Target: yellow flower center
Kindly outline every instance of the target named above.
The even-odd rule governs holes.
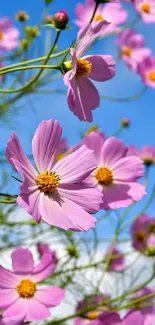
[[[149,3],[147,2],[143,2],[145,3],[141,4],[141,10],[146,13],[150,13],[151,7]]]
[[[93,20],[95,22],[102,20],[103,22],[105,20],[103,16],[100,14],[99,14],[95,16]]]
[[[107,186],[112,184],[113,180],[113,175],[112,171],[108,168],[104,167],[99,167],[101,168],[98,168],[95,175],[97,180],[100,185],[104,185]]]
[[[41,172],[39,176],[37,177],[36,182],[38,186],[38,189],[42,192],[46,193],[47,194],[53,193],[59,185],[60,183],[61,178],[60,175],[55,172],[51,171],[47,171],[45,172]]]
[[[155,82],[155,71],[150,71],[148,74],[148,78],[152,81]]]
[[[56,157],[56,161],[58,161],[62,159],[65,155],[66,154],[59,152],[61,153],[57,153]]]
[[[27,298],[28,299],[33,297],[36,291],[36,283],[35,283],[29,279],[24,279],[20,281],[16,288],[17,291],[20,297],[25,298]]]
[[[3,32],[0,31],[0,41],[3,37]]]
[[[83,77],[85,75],[89,74],[91,71],[92,63],[91,63],[87,60],[81,59],[77,59],[77,64],[76,77]]]
[[[139,230],[138,232],[137,230],[136,239],[140,241],[144,241],[146,239],[147,235],[147,233],[143,230]]]
[[[124,47],[122,50],[122,54],[127,56],[130,57],[132,52],[132,49],[129,47]]]
[[[153,158],[151,157],[146,157],[142,158],[142,159],[145,165],[149,166],[153,164],[154,162]]]
[[[95,311],[91,311],[87,313],[87,316],[90,320],[97,319],[99,315],[99,312]]]

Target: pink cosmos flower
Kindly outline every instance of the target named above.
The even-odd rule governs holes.
[[[64,290],[54,287],[39,287],[37,283],[49,277],[54,270],[55,266],[52,261],[51,254],[44,254],[40,262],[35,267],[32,254],[28,249],[22,248],[18,248],[13,251],[12,256],[12,267],[13,271],[8,270],[0,266],[0,309],[4,309],[3,317],[15,319],[18,318],[29,321],[38,321],[46,318],[51,314],[48,310],[49,307],[53,307],[58,305],[64,297]]]
[[[148,215],[144,214],[142,215],[141,215],[136,219],[132,225],[131,230],[132,242],[132,246],[137,250],[145,253],[146,249],[148,248],[147,241],[149,237],[150,234],[155,234],[155,219],[154,217],[150,218],[149,217]]]
[[[127,207],[135,201],[139,201],[146,194],[144,186],[136,182],[138,178],[144,176],[144,166],[142,161],[138,157],[134,156],[126,157],[127,148],[122,141],[112,137],[106,140],[102,145],[100,141],[97,141],[97,136],[94,142],[92,147],[92,142],[87,139],[87,147],[93,149],[97,164],[97,167],[90,175],[85,182],[90,185],[95,186],[100,190],[103,195],[103,201],[100,207],[107,210],[111,208],[113,209],[117,209],[121,207]]]
[[[141,302],[142,303],[135,304],[136,309],[138,309],[143,317],[144,321],[143,325],[153,325],[155,321],[155,296],[146,299]],[[145,287],[134,294],[132,299],[135,300],[135,299],[147,296],[153,293],[155,293],[155,289],[150,289],[152,288]],[[146,306],[142,306],[148,303],[149,304],[151,305]]]
[[[155,147],[150,145],[146,145],[144,146],[140,149],[140,150],[133,146],[128,146],[127,156],[136,155],[141,158],[144,163],[146,166],[150,166],[154,164],[155,164]]]
[[[97,90],[89,78],[98,81],[105,81],[111,79],[115,74],[115,68],[114,70],[115,62],[111,55],[88,55],[81,58],[81,56],[83,53],[101,33],[101,32],[105,30],[109,24],[104,21],[100,21],[93,24],[89,24],[83,28],[82,27],[78,33],[77,42],[77,48],[70,48],[70,53],[72,57],[72,63],[69,62],[70,67],[64,77],[64,81],[65,85],[69,87],[67,97],[68,105],[71,111],[82,121],[92,121],[92,113],[91,111],[99,106],[100,99],[99,94]]]
[[[94,18],[92,22],[101,21],[108,21],[110,24],[106,30],[102,32],[102,35],[110,33],[117,30],[119,26],[120,25],[126,21],[128,14],[126,10],[124,10],[121,4],[121,3],[116,2],[118,3],[108,3],[103,6],[99,5]],[[75,24],[79,27],[83,27],[89,23],[93,14],[95,6],[95,1],[93,0],[86,0],[84,5],[80,3],[77,4],[75,9],[75,13],[77,17],[77,20],[75,20]]]
[[[140,34],[137,34],[135,30],[131,29],[129,29],[122,31],[118,36],[116,42],[120,49],[120,55],[121,59],[127,63],[127,64],[131,69],[136,71],[137,68],[137,64],[143,60],[143,58],[144,58],[151,55],[151,50],[147,48],[143,47],[145,46],[145,41],[144,37]]]
[[[155,22],[155,0],[134,0],[133,3],[135,8],[141,16],[143,20],[146,24],[153,23]]]
[[[52,120],[42,121],[35,133],[32,142],[32,151],[37,169],[36,171],[25,155],[16,134],[13,132],[7,146],[6,155],[9,161],[24,179],[20,188],[21,192],[17,199],[17,204],[25,209],[34,218],[37,223],[43,220],[52,225],[65,229],[70,229],[80,231],[84,231],[94,227],[96,220],[90,213],[94,213],[99,210],[102,199],[98,189],[93,189],[81,183],[96,167],[95,159],[92,151],[83,146],[68,156],[55,163],[56,156],[62,131],[62,129],[58,122]]]
[[[110,271],[121,272],[125,269],[125,258],[124,256],[117,247],[116,244],[113,248],[109,247],[107,252],[105,256],[105,260],[107,261],[108,265],[107,271],[112,272]]]
[[[130,312],[126,314],[126,316],[122,319],[121,319],[119,314],[115,312],[110,312],[104,313],[100,315],[98,320],[90,322],[89,325],[135,325],[133,324],[140,325],[144,325],[144,318],[142,314],[138,311],[133,311],[135,312]]]
[[[142,79],[142,80],[146,85],[152,87],[150,88],[155,88],[155,57],[151,57],[145,57],[137,66],[137,72]]]
[[[24,325],[24,323],[23,319],[21,319],[19,318],[20,319],[15,318],[17,319],[7,318],[0,316],[0,325]]]
[[[51,257],[54,264],[57,264],[58,263],[58,259],[56,255],[56,252],[55,251],[50,249],[50,247],[46,244],[44,244],[38,243],[37,246],[38,251],[40,255],[41,256],[42,256],[46,253],[52,254],[51,255]]]
[[[19,45],[19,30],[16,28],[12,26],[12,23],[10,19],[6,17],[2,18],[0,18],[0,49],[3,50],[9,51],[10,50],[16,49]]]

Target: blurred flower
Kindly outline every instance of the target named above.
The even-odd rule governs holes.
[[[143,146],[140,150],[133,146],[128,146],[127,156],[136,155],[142,159],[142,160],[146,166],[150,166],[154,164],[155,164],[155,147],[148,145]]]
[[[8,17],[3,17],[5,18],[0,18],[0,50],[5,50],[7,51],[15,49],[19,46],[19,30],[16,28],[12,26],[12,22],[11,21]]]
[[[136,70],[137,68],[137,64],[143,60],[143,58],[147,57],[151,55],[151,49],[145,48],[145,40],[143,35],[139,34],[137,34],[135,30],[131,29],[127,29],[119,33],[117,38],[116,43],[120,49],[120,56],[123,61],[125,61],[132,70]]]
[[[151,233],[154,237],[155,235],[155,218],[149,218],[149,216],[145,214],[142,215],[140,215],[134,222],[131,227],[132,246],[137,250],[143,252],[143,253],[147,253],[148,243],[148,239]]]
[[[148,86],[155,88],[155,57],[151,57],[145,57],[137,66],[137,72],[142,79],[143,82]]]
[[[131,123],[129,119],[127,118],[123,118],[121,121],[121,123],[122,127],[127,128],[125,127],[129,127]]]
[[[96,140],[92,145],[92,141],[87,140],[87,147],[94,151],[94,153],[98,167],[92,173],[85,181],[85,184],[95,186],[100,190],[103,195],[103,200],[101,206],[104,210],[113,209],[117,209],[121,207],[127,207],[135,201],[139,201],[146,194],[144,186],[136,182],[136,180],[144,175],[144,166],[141,160],[137,156],[132,156],[126,157],[127,148],[122,141],[112,137],[108,138],[101,146],[101,140],[98,141],[96,135]]]
[[[36,26],[26,26],[25,28],[25,32],[27,36],[27,37],[31,38],[35,38],[35,37],[39,36],[39,28]]]
[[[102,35],[115,31],[118,29],[119,25],[125,22],[127,18],[127,11],[123,9],[121,3],[108,3],[103,6],[101,5],[98,6],[96,13],[94,17],[93,22],[100,21],[107,21],[110,23],[106,30],[100,35]],[[75,20],[75,24],[79,27],[83,27],[90,22],[93,13],[95,8],[95,1],[93,0],[86,0],[84,6],[81,2],[76,5],[75,11],[77,18],[77,20]]]
[[[52,15],[47,15],[44,19],[46,24],[52,24],[53,23],[53,19]]]
[[[141,16],[144,22],[147,24],[155,22],[155,1],[153,0],[134,0],[133,3],[135,8]]]
[[[70,51],[73,61],[69,62],[70,66],[66,65],[66,73],[64,77],[64,81],[65,85],[69,87],[67,98],[69,107],[72,112],[82,121],[92,121],[92,113],[91,111],[99,106],[100,99],[99,94],[97,90],[89,78],[98,81],[105,81],[111,79],[115,74],[115,68],[114,70],[115,62],[111,55],[90,55],[80,58],[83,53],[101,33],[103,31],[107,29],[108,23],[104,21],[100,21],[93,24],[89,24],[83,28],[78,32],[77,43],[77,48],[71,48]]]
[[[16,20],[20,22],[24,22],[28,20],[29,18],[29,14],[28,16],[27,12],[23,11],[18,11],[20,12],[17,12],[16,16]]]
[[[14,319],[10,318],[2,317],[2,314],[0,317],[0,325],[24,325],[24,323],[23,319],[18,318]]]
[[[60,29],[65,29],[69,21],[69,17],[67,12],[65,11],[67,10],[61,10],[59,11],[52,17],[55,28]]]
[[[56,255],[56,251],[50,249],[50,248],[47,244],[37,243],[37,249],[40,255],[41,256],[42,256],[46,253],[49,253],[51,255],[52,261],[55,265],[56,264],[58,263],[58,259]]]
[[[88,324],[91,325],[136,325],[144,325],[144,318],[142,314],[138,311],[133,311],[128,313],[127,313],[125,317],[121,320],[120,316],[118,313],[114,312],[107,312],[100,315],[98,320],[97,321],[93,321]]]
[[[28,249],[22,248],[16,248],[12,254],[12,267],[13,271],[10,271],[0,266],[0,309],[4,310],[3,317],[9,317],[14,319],[18,317],[24,320],[30,321],[38,321],[46,318],[51,315],[47,308],[53,307],[58,305],[64,297],[64,290],[57,288],[49,286],[44,288],[42,287],[39,288],[38,283],[39,282],[49,277],[54,270],[55,266],[52,261],[50,254],[44,254],[40,262],[35,267],[32,254]]]
[[[122,272],[124,270],[125,266],[125,258],[124,256],[117,247],[116,245],[112,248],[113,247],[108,248],[108,250],[105,256],[105,260],[107,264],[107,269],[105,270],[109,271]]]
[[[140,302],[135,303],[134,306],[134,307],[140,311],[143,317],[144,321],[143,325],[153,325],[155,321],[155,296],[154,296],[150,298],[148,298]],[[152,288],[145,287],[140,290],[133,295],[132,300],[135,300],[139,298],[144,297],[151,294],[155,293],[155,289],[150,289]],[[147,306],[144,305],[146,304]]]
[[[47,121],[42,121],[36,131],[32,141],[32,150],[37,169],[35,169],[25,155],[19,142],[18,138],[14,132],[7,145],[6,155],[9,161],[24,179],[24,181],[21,186],[21,192],[17,199],[17,204],[25,209],[34,218],[37,223],[43,220],[52,225],[65,229],[70,229],[78,231],[84,231],[94,227],[96,220],[90,213],[94,213],[99,210],[102,198],[98,190],[87,186],[81,183],[96,167],[95,159],[92,151],[83,146],[73,153],[62,159],[55,164],[56,155],[59,145],[62,129],[58,122],[51,119]]]

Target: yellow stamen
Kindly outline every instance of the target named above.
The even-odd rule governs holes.
[[[99,169],[98,167],[95,175],[97,180],[100,185],[103,185],[107,186],[112,184],[113,180],[113,175],[112,171],[108,168],[104,167],[100,167]]]
[[[60,183],[61,178],[60,175],[55,172],[51,171],[45,171],[47,172],[43,172],[37,177],[36,182],[38,186],[38,189],[42,192],[46,193],[47,194],[53,193],[59,185]]]
[[[99,312],[95,311],[91,311],[87,313],[87,316],[90,320],[97,319],[99,315]]]
[[[3,37],[3,32],[0,31],[0,41]]]
[[[147,235],[147,234],[144,230],[141,230],[137,231],[136,235],[136,239],[140,241],[144,241],[146,239]]]
[[[87,60],[81,59],[77,59],[77,64],[76,77],[83,77],[85,75],[89,74],[91,71],[92,63],[91,63]]]
[[[95,16],[93,20],[94,22],[98,21],[102,21],[100,20],[104,21],[105,20],[103,16],[100,14],[99,14]]]
[[[150,13],[151,7],[149,3],[147,2],[145,2],[141,4],[141,10],[146,13]]]
[[[148,78],[152,81],[155,82],[155,71],[150,71],[148,74]]]
[[[132,52],[132,49],[129,47],[124,47],[122,50],[122,54],[127,56],[130,57]]]
[[[36,291],[36,283],[35,283],[29,279],[24,279],[20,281],[16,288],[17,291],[20,297],[25,298],[27,298],[28,299],[33,297]]]

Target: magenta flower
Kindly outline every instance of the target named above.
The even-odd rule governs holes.
[[[0,316],[0,325],[24,325],[24,323],[23,319],[17,318],[19,319],[15,318],[17,319],[7,318]]]
[[[137,72],[142,79],[143,83],[152,88],[155,88],[155,57],[151,57],[151,56],[149,57],[145,57],[137,66]]]
[[[86,146],[83,146],[68,156],[55,163],[56,156],[62,131],[58,121],[49,120],[47,121],[42,121],[36,131],[32,141],[32,150],[34,158],[38,171],[34,169],[30,162],[25,155],[16,134],[13,132],[12,136],[7,145],[6,155],[9,161],[24,179],[20,188],[21,192],[17,199],[17,204],[25,209],[34,218],[37,223],[43,220],[52,225],[65,229],[70,229],[80,231],[84,231],[94,227],[96,220],[90,213],[94,213],[99,210],[102,199],[100,193],[95,188],[93,189],[81,183],[96,167],[95,159],[92,151],[88,150]]]
[[[56,255],[56,252],[55,251],[50,249],[50,248],[47,244],[43,244],[39,243],[37,245],[37,249],[40,255],[41,256],[42,256],[46,253],[49,253],[51,256],[53,263],[56,264],[58,263],[58,259]]]
[[[135,302],[135,307],[140,311],[142,316],[143,316],[144,322],[143,324],[146,325],[153,325],[155,321],[155,296],[153,296],[151,297],[146,299],[142,301],[137,304]],[[155,290],[147,287],[145,287],[133,295],[132,300],[134,300],[138,298],[144,297],[149,295],[155,293]],[[142,306],[146,304],[148,304],[148,306]]]
[[[10,19],[6,17],[2,18],[0,18],[0,49],[3,50],[9,51],[10,50],[16,49],[19,45],[19,30],[16,28],[12,26],[12,23]]]
[[[64,297],[64,290],[54,287],[39,287],[38,283],[47,278],[51,275],[54,270],[55,266],[52,261],[51,254],[44,254],[40,262],[35,267],[32,254],[28,249],[22,248],[18,248],[13,251],[12,256],[12,267],[13,271],[8,270],[0,266],[0,309],[4,309],[3,317],[16,319],[17,318],[29,321],[38,321],[46,318],[51,314],[48,310],[49,307],[53,307],[58,305]]]
[[[106,260],[108,264],[107,271],[112,272],[110,271],[120,272],[124,270],[125,268],[125,258],[124,256],[117,247],[118,246],[114,246],[113,248],[110,247],[107,252],[105,256],[105,260]]]
[[[143,20],[146,24],[153,23],[155,22],[155,1],[153,0],[134,0],[133,3],[135,8],[141,16]]]
[[[135,325],[133,324],[140,325],[144,325],[144,318],[142,314],[138,311],[134,311],[126,314],[126,316],[122,319],[121,319],[119,314],[115,312],[107,312],[100,315],[98,320],[97,321],[93,321],[88,324],[91,325]]]
[[[128,15],[126,10],[124,10],[121,4],[117,2],[118,3],[110,3],[103,5],[105,6],[99,5],[94,18],[92,22],[101,21],[108,21],[110,24],[107,29],[103,31],[101,35],[105,35],[106,34],[117,30],[119,26],[120,25],[126,21]],[[89,23],[91,19],[95,6],[95,1],[93,0],[86,0],[84,6],[81,2],[76,5],[75,11],[76,17],[77,15],[77,20],[75,20],[75,24],[79,27],[83,27]]]
[[[111,55],[88,55],[81,58],[81,56],[83,53],[101,33],[101,32],[105,30],[109,24],[104,21],[100,21],[93,24],[89,24],[83,28],[78,32],[77,43],[77,48],[70,48],[70,53],[72,57],[72,62],[69,62],[69,67],[64,77],[64,81],[65,85],[69,87],[67,97],[68,105],[71,111],[82,121],[92,121],[92,113],[91,111],[99,106],[100,100],[99,94],[97,90],[89,78],[98,81],[105,81],[111,79],[115,74],[115,68],[114,70],[115,62]],[[66,66],[68,63],[66,61]]]
[[[136,156],[132,156],[126,157],[127,148],[122,141],[112,137],[108,139],[101,145],[101,141],[97,141],[97,136],[92,148],[92,141],[87,141],[87,147],[93,149],[96,160],[97,166],[96,170],[92,172],[85,182],[90,185],[95,186],[100,190],[103,195],[103,201],[100,207],[107,210],[111,208],[113,209],[117,209],[121,207],[127,207],[135,201],[139,201],[146,194],[144,186],[136,182],[138,178],[144,176],[144,166],[142,161]]]
[[[144,215],[141,215],[136,219],[132,225],[131,230],[132,242],[132,246],[137,250],[145,253],[145,252],[148,247],[147,242],[150,235],[151,234],[155,234],[155,219],[154,217],[150,218],[146,214],[142,214]]]
[[[137,64],[143,60],[143,58],[144,58],[151,55],[151,50],[147,48],[143,47],[145,46],[145,41],[144,37],[140,34],[137,34],[135,30],[131,29],[127,29],[118,34],[116,42],[120,49],[120,55],[121,59],[127,63],[127,64],[131,69],[136,71],[137,67]]]

